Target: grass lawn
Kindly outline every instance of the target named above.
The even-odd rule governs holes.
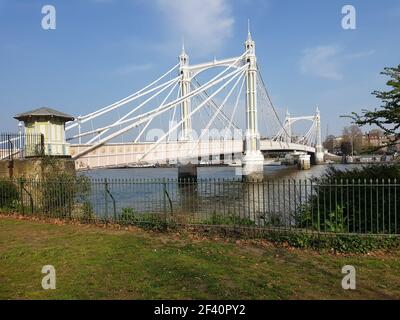
[[[162,234],[140,230],[120,231],[93,226],[59,225],[23,220],[0,216],[0,299],[321,299],[341,299],[400,298],[400,250],[391,253],[360,256],[337,256],[332,254],[284,248],[267,244],[205,239],[188,234]],[[357,273],[357,290],[347,292],[341,288],[341,268],[347,264],[355,266]],[[43,290],[41,286],[43,265],[52,265],[56,268],[57,290]]]

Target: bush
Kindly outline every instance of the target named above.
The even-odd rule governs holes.
[[[298,232],[269,232],[264,235],[264,238],[272,242],[289,244],[289,246],[306,249],[312,249],[327,250],[340,253],[359,253],[363,254],[378,250],[386,250],[398,248],[400,247],[400,237],[396,236],[378,236],[356,235],[334,235]]]
[[[360,167],[353,167],[344,170],[338,169],[332,166],[329,167],[325,174],[315,180],[338,180],[342,179],[355,180],[365,180],[388,179],[394,180],[395,179],[400,179],[400,164],[396,163],[391,164],[373,164],[367,165]]]
[[[400,233],[400,223],[398,223],[397,210],[400,210],[400,198],[398,194],[397,181],[400,177],[400,165],[396,163],[388,165],[369,165],[358,168],[353,168],[342,171],[331,166],[323,176],[313,179],[313,191],[306,204],[301,209],[301,214],[297,221],[298,227],[310,226],[315,230],[340,233],[344,232],[363,233]]]
[[[0,180],[0,208],[6,209],[10,209],[15,208],[19,200],[19,194],[17,185],[11,181],[5,180]]]
[[[122,212],[119,216],[118,219],[120,223],[129,224],[134,224],[138,222],[139,221],[136,216],[133,208],[124,208],[123,207]]]
[[[242,218],[238,216],[231,213],[229,213],[225,215],[214,213],[211,217],[203,221],[203,224],[209,225],[230,226],[255,226],[255,222],[252,220],[248,218]]]
[[[58,177],[47,178],[41,182],[42,200],[42,208],[44,212],[49,213],[53,216],[66,217],[70,217],[76,200],[77,201],[84,204],[86,216],[91,216],[93,211],[89,203],[86,198],[90,191],[91,186],[87,177],[66,175],[61,173],[56,176]]]
[[[91,219],[93,216],[93,209],[90,203],[87,199],[90,193],[91,187],[89,178],[82,176],[77,176],[72,173],[63,172],[64,168],[55,157],[47,156],[42,159],[42,166],[43,176],[42,180],[36,183],[33,183],[31,187],[39,187],[40,202],[41,210],[48,215],[62,218],[66,217],[70,218],[73,216],[75,208],[80,207],[81,211],[79,214],[83,214],[84,219]]]
[[[118,224],[134,225],[142,228],[147,230],[164,231],[168,229],[173,229],[177,226],[172,221],[167,223],[164,216],[158,213],[153,214],[149,213],[145,214],[137,214],[133,208],[126,207],[128,208],[123,208],[121,213],[118,217]]]

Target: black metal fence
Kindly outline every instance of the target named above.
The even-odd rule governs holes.
[[[0,181],[0,211],[10,211],[30,215],[41,215],[53,217],[77,219],[89,221],[98,220],[131,224],[144,223],[167,223],[193,225],[211,225],[268,229],[288,229],[318,232],[364,234],[400,234],[400,227],[397,213],[400,203],[398,195],[399,183],[395,180],[343,180],[337,181],[291,180],[269,181],[247,181],[227,179],[179,180],[164,179],[148,180],[99,180],[80,177],[63,181],[13,180]]]
[[[44,138],[42,134],[11,133],[0,133],[0,160],[7,160],[29,157],[42,156],[44,152]]]

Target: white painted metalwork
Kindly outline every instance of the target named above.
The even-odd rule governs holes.
[[[282,123],[270,98],[257,63],[255,45],[249,26],[247,39],[245,43],[245,52],[240,56],[191,65],[183,45],[179,59],[179,63],[153,82],[125,98],[86,115],[77,117],[75,121],[68,123],[66,129],[71,133],[68,140],[76,140],[80,143],[75,149],[73,159],[93,157],[98,149],[105,150],[106,144],[112,142],[117,138],[129,134],[133,135],[123,147],[125,155],[121,161],[143,161],[151,162],[158,147],[173,143],[190,145],[194,149],[200,148],[203,153],[202,140],[208,130],[219,125],[226,131],[222,139],[229,137],[229,132],[240,128],[235,119],[240,110],[243,90],[245,94],[245,135],[244,148],[238,148],[238,141],[231,140],[236,146],[234,152],[243,152],[244,175],[263,171],[263,159],[262,151],[275,149],[314,152],[318,161],[323,160],[323,151],[321,137],[320,113],[318,109],[314,116],[306,116],[292,117],[288,111],[285,119]],[[169,114],[167,131],[149,145],[133,160],[129,156],[129,146],[141,145],[141,138],[154,126],[156,118],[161,123],[166,122],[165,116],[169,110]],[[304,135],[293,137],[292,125],[299,121],[311,121],[311,126]],[[194,119],[202,116],[203,112],[208,112],[200,137],[193,137],[193,126],[203,124],[204,119],[200,122]],[[224,69],[202,85],[199,78],[215,67]],[[262,140],[259,130],[259,123],[263,129],[271,129]],[[118,112],[118,119],[109,121],[114,110]],[[95,120],[100,123],[85,130],[85,123],[93,124]],[[180,119],[175,123],[177,110],[180,110]],[[259,119],[260,111],[265,118],[262,124]],[[177,138],[175,143],[171,137],[174,133]],[[172,76],[175,70],[179,71],[178,76]],[[186,156],[191,157],[189,149]],[[173,93],[177,91],[176,98]],[[119,117],[120,112],[125,113]]]

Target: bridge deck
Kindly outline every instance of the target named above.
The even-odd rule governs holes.
[[[217,140],[215,141],[184,141],[161,143],[157,147],[150,151],[154,143],[150,142],[134,143],[115,143],[104,145],[75,160],[77,169],[90,169],[110,167],[122,167],[131,165],[150,164],[164,164],[171,163],[195,161],[201,158],[208,161],[210,157],[218,157],[223,154],[225,163],[232,163],[232,154],[235,159],[240,159],[243,152],[243,140]],[[310,153],[315,153],[315,148],[306,145],[274,141],[263,139],[260,143],[261,151],[298,151]],[[70,150],[72,157],[88,147],[88,145],[70,145]]]

